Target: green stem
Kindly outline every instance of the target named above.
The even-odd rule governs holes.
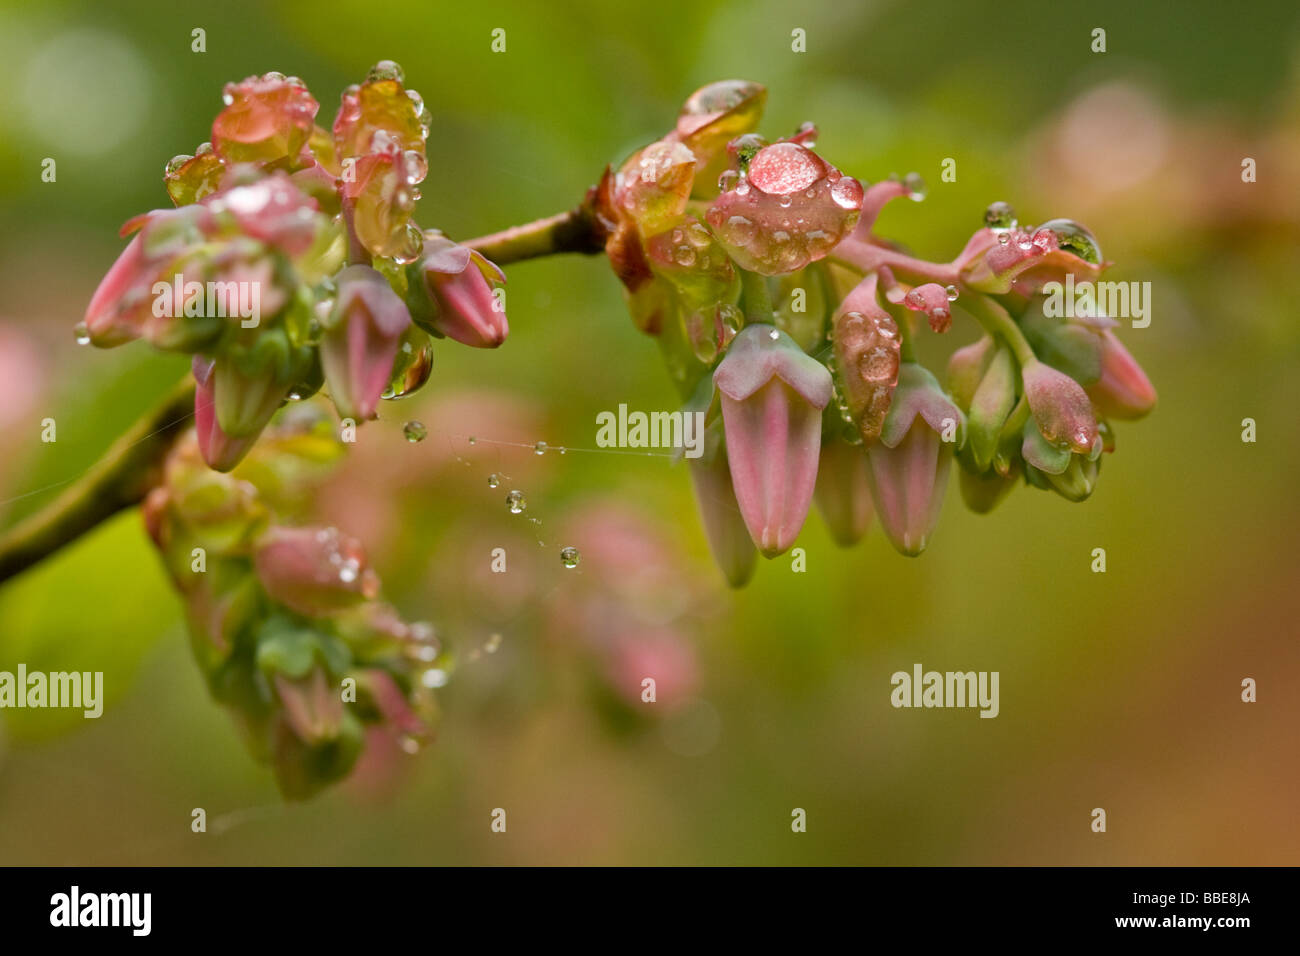
[[[739,269],[742,282],[742,294],[746,324],[772,324],[774,320],[773,306],[766,278],[760,274],[743,269]]]
[[[195,386],[189,376],[124,434],[89,471],[80,477],[56,499],[0,535],[0,584],[80,537],[121,510],[138,504],[161,479],[162,466],[175,441],[190,427],[193,411]],[[566,252],[593,253],[603,251],[603,232],[589,200],[574,210],[464,242],[499,265]],[[358,242],[349,222],[350,252],[348,261],[369,263],[371,259]]]
[[[1022,369],[1025,365],[1034,360],[1035,356],[1031,347],[1018,326],[1001,305],[988,297],[967,287],[962,292],[957,303],[976,319],[986,332],[1004,342],[1012,351]]]

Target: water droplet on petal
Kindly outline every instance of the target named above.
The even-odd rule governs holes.
[[[523,493],[517,490],[511,490],[506,497],[506,502],[510,512],[513,514],[521,514],[526,508],[526,500]]]
[[[560,553],[562,563],[565,568],[571,569],[575,567],[579,564],[581,557],[579,552],[576,548],[570,547],[564,547]]]
[[[831,198],[843,209],[861,209],[864,193],[861,183],[853,177],[843,176],[831,186]]]
[[[947,285],[945,291],[948,301],[952,302],[957,300],[959,296],[959,292],[955,285]]]
[[[500,483],[500,477],[495,473],[493,473],[488,476],[487,482],[489,487],[494,489],[498,487]]]
[[[90,343],[91,338],[87,324],[84,321],[76,325],[74,329],[75,342],[79,345],[86,345]]]
[[[927,195],[927,187],[923,179],[918,172],[909,172],[903,180],[904,187],[907,191],[908,198],[917,202],[923,201]]]
[[[547,443],[543,441],[538,441],[533,446],[535,454],[540,456],[545,454],[548,449]]]
[[[986,227],[995,231],[1004,232],[1012,228],[1016,225],[1015,213],[1011,205],[1003,201],[998,201],[989,205],[984,214],[984,222]]]
[[[1055,234],[1060,248],[1092,264],[1101,264],[1102,256],[1099,244],[1096,239],[1088,229],[1075,221],[1067,219],[1054,219],[1040,225],[1039,229],[1049,229]]]
[[[402,430],[407,441],[411,443],[417,443],[425,439],[427,435],[427,429],[424,424],[415,420],[406,422]]]
[[[367,82],[373,82],[385,80],[395,80],[400,83],[404,82],[404,73],[402,69],[394,60],[381,60],[371,68],[367,76]]]

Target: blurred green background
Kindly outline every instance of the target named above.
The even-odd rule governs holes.
[[[445,690],[440,739],[422,754],[376,753],[352,782],[303,805],[285,805],[207,693],[189,655],[179,605],[133,511],[0,589],[0,670],[104,670],[109,705],[97,722],[63,711],[0,711],[0,863],[494,863],[1291,864],[1300,863],[1296,507],[1300,393],[1300,9],[1293,4],[976,3],[521,3],[50,3],[0,7],[0,499],[5,527],[49,501],[187,369],[141,344],[104,353],[76,346],[71,330],[120,246],[118,225],[141,210],[168,205],[160,176],[167,159],[206,140],[224,82],[273,69],[305,78],[331,122],[340,90],[382,57],[398,60],[435,115],[419,221],[462,239],[572,207],[607,164],[667,131],[682,100],[699,85],[733,75],[769,86],[768,136],[816,121],[821,152],[846,172],[871,181],[917,169],[931,184],[927,201],[889,206],[877,230],[936,260],[958,252],[991,200],[1008,199],[1028,222],[1069,215],[1094,229],[1117,279],[1153,282],[1153,324],[1119,333],[1161,392],[1150,419],[1121,426],[1096,495],[1082,506],[1023,488],[986,518],[965,511],[954,486],[930,551],[915,561],[897,556],[876,528],[854,551],[837,550],[814,514],[802,535],[809,571],[792,574],[789,556],[765,564],[746,591],[726,592],[708,557],[685,470],[662,459],[592,453],[597,411],[676,405],[654,343],[634,330],[603,260],[561,257],[510,268],[510,340],[498,353],[440,346],[432,384],[364,429],[353,458],[316,504],[319,515],[366,540],[390,597],[408,616],[437,623],[461,662]],[[889,675],[919,662],[931,669],[1000,671],[1001,715],[891,709]],[[486,476],[496,471],[528,494],[530,523],[510,514]],[[647,665],[669,674],[650,718],[634,691]],[[947,339],[924,343],[931,360],[976,337],[961,315]],[[508,575],[487,574],[488,551],[503,545],[512,557]],[[574,448],[545,455],[468,437]],[[401,440],[408,417],[431,427],[419,446]],[[561,544],[583,551],[578,570],[560,567]],[[191,808],[207,809],[209,833],[190,833]],[[1091,808],[1107,809],[1108,833],[1090,832]],[[1258,680],[1258,703],[1239,701],[1244,676]],[[1090,573],[1094,547],[1108,551],[1108,573]],[[508,810],[507,835],[488,828],[495,807]],[[1107,53],[1090,52],[1092,28],[1107,29]],[[58,442],[38,440],[44,417],[57,419]],[[1241,183],[1242,158],[1257,159],[1258,182]],[[790,832],[794,807],[808,811],[808,833]],[[42,158],[57,159],[57,182],[41,182]],[[207,53],[190,52],[193,28],[206,29]],[[506,29],[507,53],[489,52],[495,27]],[[940,182],[940,163],[957,160],[957,182]],[[1240,441],[1245,417],[1258,422],[1258,442]],[[807,53],[791,52],[792,29],[806,30]]]

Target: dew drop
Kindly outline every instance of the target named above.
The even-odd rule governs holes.
[[[495,473],[493,473],[488,476],[487,482],[489,487],[494,489],[498,487],[500,483],[500,477]]]
[[[493,633],[486,640],[483,647],[484,652],[491,654],[496,653],[502,645],[503,638],[501,634],[497,633]]]
[[[74,329],[75,342],[79,345],[86,345],[90,343],[91,339],[90,333],[87,325],[84,321],[76,325]]]
[[[405,423],[403,430],[404,435],[407,441],[411,443],[417,443],[424,440],[427,435],[427,429],[424,424],[416,420],[412,420]]]
[[[576,548],[570,547],[564,547],[560,553],[562,563],[565,568],[571,569],[575,567],[579,564],[581,557],[579,552]]]
[[[468,444],[475,445],[477,440],[473,435],[468,438]]]
[[[927,195],[927,187],[923,179],[918,172],[909,172],[903,180],[903,185],[907,192],[908,198],[917,202],[923,201]]]
[[[402,68],[393,60],[380,60],[370,70],[367,77],[367,82],[373,82],[385,80],[395,80],[400,83],[404,82],[405,77]]]
[[[523,493],[517,490],[511,490],[506,497],[506,502],[510,512],[513,514],[521,514],[526,508],[526,500]]]
[[[1049,229],[1055,234],[1060,248],[1092,264],[1099,265],[1103,261],[1099,243],[1088,229],[1075,221],[1067,219],[1054,219],[1040,225],[1039,229]]]
[[[959,296],[959,292],[955,285],[947,285],[945,291],[948,301],[952,302],[957,300]]]
[[[545,454],[548,449],[547,443],[543,441],[537,441],[533,447],[535,454],[540,456]]]
[[[990,229],[1000,232],[1004,232],[1014,227],[1016,223],[1015,214],[1011,205],[1003,201],[996,201],[988,206],[984,214],[984,224]]]
[[[863,188],[860,182],[853,177],[843,176],[831,186],[831,197],[838,206],[845,209],[860,209],[864,196]]]

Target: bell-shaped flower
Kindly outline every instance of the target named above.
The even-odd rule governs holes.
[[[736,336],[714,374],[713,381],[721,397],[727,455],[737,501],[753,542],[769,558],[790,548],[806,518],[815,485],[820,448],[821,412],[832,398],[832,378],[824,366],[803,352],[789,336],[768,324],[749,325]]]
[[[263,587],[273,599],[300,614],[310,617],[324,616],[377,597],[380,579],[370,566],[361,543],[333,528],[305,527],[274,527],[267,533],[254,555],[254,566]]]
[[[834,541],[842,547],[850,547],[861,539],[869,527],[873,511],[868,472],[868,462],[864,447],[833,439],[822,446],[814,497],[820,512]]]
[[[362,421],[373,417],[381,397],[391,381],[399,344],[411,318],[406,306],[383,275],[367,265],[352,265],[341,271],[336,278],[337,296],[320,343],[320,359],[331,397],[341,417]]]
[[[1156,406],[1157,392],[1142,368],[1110,329],[1100,331],[1100,379],[1084,388],[1097,411],[1103,416],[1122,419],[1138,419],[1149,413]]]
[[[881,526],[895,548],[905,555],[917,556],[926,548],[941,511],[953,454],[963,439],[964,421],[961,411],[942,390],[933,375],[921,365],[909,361],[900,367],[898,383],[879,441],[867,446],[868,475],[875,507]]]
[[[425,238],[423,258],[407,267],[408,288],[407,301],[412,319],[422,328],[439,337],[446,336],[471,347],[494,348],[505,342],[509,329],[503,298],[495,291],[505,280],[504,272],[476,251],[433,233]]]
[[[242,460],[257,440],[257,433],[238,437],[231,436],[221,428],[217,417],[213,361],[196,354],[191,362],[196,383],[195,404],[195,424],[199,447],[204,460],[210,468],[220,472],[230,471]]]
[[[707,436],[705,453],[699,458],[688,459],[695,494],[711,553],[730,586],[736,588],[744,586],[752,577],[756,566],[757,552],[738,505],[725,449],[716,437],[716,429],[710,429]]]

